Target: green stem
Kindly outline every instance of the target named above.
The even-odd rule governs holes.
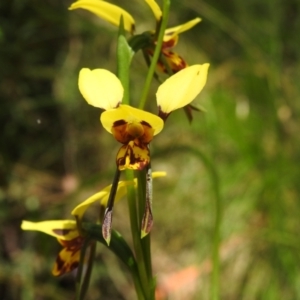
[[[145,264],[145,259],[141,243],[140,234],[140,223],[136,200],[136,195],[135,188],[129,184],[127,187],[127,196],[128,204],[130,219],[131,230],[133,242],[136,258],[137,265],[143,290],[145,297],[145,299],[149,299],[149,289],[148,278],[146,269]],[[129,170],[126,170],[126,180],[133,180],[134,176],[133,171]]]
[[[141,239],[141,244],[144,255],[145,261],[145,265],[148,278],[150,291],[153,299],[154,299],[155,285],[152,273],[152,269],[151,248],[151,237],[150,232],[148,235]],[[138,172],[137,176],[138,180],[138,197],[139,201],[138,206],[139,214],[139,218],[141,221],[145,212],[146,192],[146,175],[145,171],[141,171],[143,172]]]
[[[83,300],[81,293],[82,284],[81,281],[83,270],[84,263],[86,251],[89,245],[90,241],[90,239],[88,238],[86,238],[82,246],[80,253],[80,259],[78,268],[76,276],[76,300]],[[84,298],[84,295],[83,296]]]
[[[157,63],[158,60],[160,55],[163,42],[164,33],[166,29],[167,25],[169,12],[170,4],[170,0],[164,0],[163,2],[163,6],[162,15],[163,15],[159,33],[153,57],[147,75],[142,93],[140,100],[139,106],[140,110],[144,108],[149,91],[151,82],[154,74]]]
[[[135,287],[135,290],[139,300],[144,300],[145,298],[144,291],[143,293],[143,288],[142,288],[140,279],[135,273],[131,273],[132,275],[133,282]]]
[[[87,269],[81,286],[80,297],[80,299],[84,299],[85,296],[88,289],[89,284],[92,272],[94,260],[95,259],[96,247],[97,246],[96,242],[93,242],[90,247],[89,259],[88,260]]]
[[[138,197],[139,201],[138,202],[139,214],[139,218],[141,221],[145,212],[146,192],[146,175],[145,171],[141,171],[143,172],[138,172],[137,176],[138,180]],[[150,245],[150,233],[141,240],[142,247],[145,258],[145,263],[148,276],[149,279],[153,278],[152,277],[152,269]]]

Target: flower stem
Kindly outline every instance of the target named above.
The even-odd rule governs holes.
[[[88,238],[86,238],[81,249],[80,254],[80,258],[79,265],[77,270],[76,279],[76,300],[83,300],[84,298],[84,293],[82,296],[82,285],[83,287],[82,280],[83,269],[85,257],[87,249],[90,243],[90,239]],[[88,286],[88,283],[85,283],[85,285],[87,284]]]
[[[81,285],[80,294],[80,299],[84,299],[85,296],[88,289],[89,284],[92,272],[94,260],[95,259],[96,247],[97,246],[96,242],[93,242],[90,247],[89,260],[88,258],[87,268],[83,281]]]
[[[170,0],[164,0],[163,3],[162,18],[159,32],[153,57],[148,71],[144,86],[140,100],[139,106],[140,110],[144,108],[149,91],[151,82],[154,74],[157,63],[158,60],[161,53],[161,50],[163,42],[164,33],[166,29],[167,25],[169,12],[170,4]]]
[[[148,278],[145,263],[145,259],[144,254],[140,237],[140,223],[139,214],[137,208],[136,197],[136,193],[134,187],[128,184],[127,189],[127,195],[129,212],[130,216],[130,220],[131,230],[134,248],[136,256],[136,260],[142,286],[145,297],[145,299],[149,299],[149,289]],[[126,170],[126,180],[133,180],[134,176],[133,171],[129,170]]]
[[[141,239],[141,244],[144,255],[145,261],[145,265],[148,278],[150,291],[152,295],[152,296],[154,300],[155,285],[152,273],[152,269],[151,248],[151,237],[150,233]],[[146,196],[146,173],[147,172],[143,171],[137,174],[138,182],[138,200],[139,198],[138,206],[139,214],[139,218],[141,221],[143,217],[145,212]]]

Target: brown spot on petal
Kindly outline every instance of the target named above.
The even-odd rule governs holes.
[[[119,121],[115,121],[113,124],[113,127],[115,127],[127,124],[128,123],[124,120],[117,120]]]
[[[178,36],[176,36],[174,37],[168,41],[164,42],[163,41],[162,48],[163,49],[171,48],[173,47],[177,44],[178,40]],[[169,32],[167,35],[169,36],[173,34],[175,32]]]
[[[123,120],[119,120],[115,122],[114,123],[112,129],[112,133],[116,140],[120,142],[121,143],[126,144],[133,138],[128,134],[127,129],[127,122]]]
[[[83,245],[84,239],[83,237],[77,237],[73,239],[68,241],[64,240],[59,240],[60,244],[64,247],[63,248],[58,255],[56,259],[56,260],[52,273],[55,276],[59,276],[72,271],[73,270],[78,267],[80,257],[80,253],[82,245]]]
[[[70,265],[70,269],[71,271],[77,268],[78,268],[79,264],[79,261],[75,261]]]
[[[145,121],[128,123],[123,120],[121,120],[114,122],[112,129],[112,133],[116,139],[118,141],[123,144],[127,144],[131,141],[133,141],[137,139],[142,143],[147,144],[152,140],[154,132],[154,130],[149,123]]]
[[[51,230],[54,231],[52,232],[58,235],[65,236],[69,234],[70,232],[74,230],[75,229],[55,229]]]
[[[162,53],[164,56],[169,66],[174,74],[188,66],[184,59],[179,55],[178,54],[171,51],[165,50],[163,50]]]
[[[58,273],[59,273],[58,275],[64,274],[65,272],[64,263],[65,265],[65,263],[60,256],[61,255],[58,255],[55,262],[56,266],[56,268],[55,268]]]
[[[132,141],[126,145],[122,146],[118,152],[116,162],[119,169],[120,170],[128,169],[137,170],[141,170],[143,169],[149,164],[150,160],[150,152],[147,145],[145,144],[139,143],[141,142],[137,139],[134,141]]]
[[[143,125],[148,127],[151,128],[151,126],[148,122],[144,121],[139,122]]]

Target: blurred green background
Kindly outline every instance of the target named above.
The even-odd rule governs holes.
[[[158,280],[160,295],[158,299],[209,299],[211,267],[210,261],[215,213],[215,190],[219,188],[223,211],[221,231],[221,299],[300,299],[300,200],[300,136],[299,132],[300,94],[300,17],[300,0],[201,1],[193,0],[184,1],[174,0],[171,7],[169,26],[176,26],[200,15],[202,22],[181,36],[175,50],[185,58],[189,64],[211,62],[207,86],[193,104],[203,107],[207,112],[196,112],[190,125],[181,109],[170,116],[162,133],[152,142],[153,170],[168,171],[168,177],[156,179],[154,187],[154,209],[155,223],[152,236],[153,267]],[[114,158],[119,145],[99,124],[100,111],[86,104],[78,91],[77,76],[81,67],[116,69],[116,28],[82,10],[67,11],[71,1],[51,0],[5,0],[0,2],[0,121],[1,125],[0,156],[0,299],[6,300],[29,299],[74,299],[74,279],[72,275],[56,278],[52,277],[51,270],[60,246],[56,240],[41,233],[21,232],[20,225],[22,219],[35,221],[70,218],[70,212],[75,205],[111,182],[115,166]],[[118,260],[99,244],[91,285],[87,299],[136,299],[131,282]],[[126,1],[113,1],[129,11],[135,17],[137,33],[154,28],[154,18],[143,0]],[[140,52],[134,59],[131,70],[132,101],[137,104],[147,70]],[[114,209],[114,229],[120,231],[130,242],[130,234],[126,201],[122,201]],[[197,151],[201,151],[212,163],[219,177],[218,186],[214,185],[210,175]],[[158,83],[154,81],[147,106],[148,110],[156,112],[155,95]],[[91,208],[88,217],[94,218],[95,214]]]

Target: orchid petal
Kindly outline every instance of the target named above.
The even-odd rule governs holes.
[[[156,20],[159,21],[161,20],[162,16],[162,12],[160,8],[156,2],[157,1],[151,0],[146,0],[144,1],[148,4],[154,15]]]
[[[64,240],[71,240],[79,236],[79,231],[78,233],[76,222],[73,220],[51,220],[49,221],[36,222],[24,221],[22,222],[21,227],[24,230],[40,231],[59,239]]]
[[[122,146],[119,151],[116,159],[119,170],[131,169],[132,170],[142,170],[149,164],[150,160],[150,153],[149,148],[145,145],[141,144],[139,145],[133,141],[131,141],[127,144]]]
[[[114,74],[107,70],[103,69],[97,69],[91,70],[87,68],[82,68],[79,74],[79,78],[78,83],[79,89],[82,95],[89,104],[93,106],[101,108],[106,110],[111,109],[117,107],[122,100],[123,96],[124,90],[120,81]]]
[[[81,203],[72,210],[71,214],[75,216],[78,216],[79,219],[81,219],[83,215],[89,206],[93,203],[100,200],[107,195],[109,195],[111,185],[101,191],[93,195]]]
[[[158,134],[163,128],[164,124],[162,120],[154,114],[126,105],[120,105],[118,108],[106,111],[102,113],[100,119],[103,126],[108,132],[112,133],[112,129],[115,122],[122,120],[129,123],[132,122],[145,122],[149,124],[154,131],[153,135]]]
[[[52,270],[52,274],[55,276],[59,276],[67,273],[72,271],[78,267],[80,259],[80,249],[74,252],[69,251],[68,248],[64,247],[57,256],[56,261]]]
[[[173,75],[160,85],[156,94],[157,100],[157,104],[161,112],[168,114],[173,111],[179,108],[183,107],[193,101],[197,95],[201,92],[206,83],[209,65],[210,64],[206,63],[202,65],[194,65],[186,68]]]
[[[128,12],[121,8],[115,5],[108,3],[104,1],[96,0],[80,0],[73,3],[69,8],[69,10],[72,10],[80,8],[85,9],[114,25],[119,26],[121,16],[123,16],[124,26],[125,30],[132,33],[134,30],[134,26],[135,22],[132,16]]]
[[[165,29],[164,37],[163,41],[166,42],[172,39],[176,36],[185,31],[189,30],[201,21],[201,18],[196,18],[183,24],[179,25],[175,27],[170,28],[166,30]]]
[[[111,184],[103,189],[99,192],[93,195],[84,201],[74,208],[71,214],[78,217],[80,220],[83,216],[83,215],[88,208],[91,204],[97,201],[100,201],[101,205],[106,206],[110,192],[111,188]],[[119,201],[126,193],[126,189],[127,185],[133,184],[133,182],[125,181],[120,181],[118,185],[117,191],[116,193],[115,202]]]

